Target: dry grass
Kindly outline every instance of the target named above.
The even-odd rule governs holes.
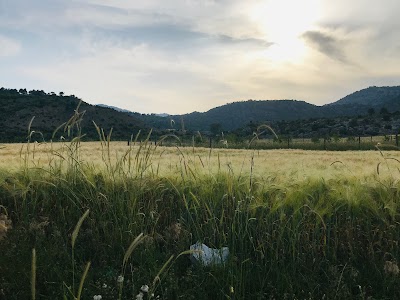
[[[182,171],[190,169],[198,174],[215,174],[219,172],[232,172],[237,176],[248,176],[251,171],[259,179],[272,178],[277,182],[294,181],[300,181],[312,178],[322,178],[326,179],[358,177],[366,181],[375,180],[377,176],[377,165],[380,164],[380,172],[379,177],[382,179],[389,175],[392,179],[399,179],[399,170],[400,165],[396,160],[384,158],[394,158],[400,160],[400,153],[392,151],[381,154],[379,151],[331,151],[287,150],[258,150],[212,149],[202,148],[152,147],[151,164],[147,171],[164,176],[180,176]],[[55,154],[67,157],[66,149],[61,143],[45,144],[32,144],[30,146],[30,153],[27,160],[31,167],[36,167],[48,166],[51,161],[59,158]],[[20,168],[26,156],[27,144],[4,144],[0,151],[0,169],[15,170]],[[81,160],[100,169],[104,166],[103,155],[107,155],[101,146],[100,142],[83,142],[80,146]],[[125,142],[110,142],[110,158],[112,163],[121,158],[130,149]],[[139,144],[132,146],[132,153],[136,153]],[[252,160],[254,165],[251,170]]]

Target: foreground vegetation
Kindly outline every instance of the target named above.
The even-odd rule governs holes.
[[[81,143],[79,137],[68,143],[44,145],[29,143],[20,148],[20,162],[11,169],[4,168],[0,175],[0,299],[93,299],[101,299],[137,299],[143,298],[179,299],[395,299],[400,297],[398,268],[400,231],[399,224],[399,164],[397,152],[354,152],[341,153],[296,151],[218,150],[187,148],[161,148],[149,143],[113,144],[106,137],[97,143]],[[189,260],[189,246],[198,240],[214,248],[228,246],[231,254],[225,264],[204,267]],[[3,157],[19,147],[4,145]]]
[[[210,149],[180,146],[180,139],[173,134],[159,139],[157,144],[150,142],[150,134],[140,143],[140,133],[128,144],[113,144],[103,130],[96,127],[100,141],[96,143],[83,143],[80,126],[82,114],[77,112],[64,126],[64,133],[78,134],[67,142],[40,144],[31,141],[34,131],[28,130],[28,142],[21,146],[3,145],[0,178],[0,296],[5,299],[88,299],[141,299],[145,298],[182,299],[300,299],[397,298],[398,269],[398,197],[399,159],[396,151],[385,155],[378,146],[374,152],[309,152],[294,150],[267,151],[257,150],[257,135],[249,144],[255,149],[247,150]],[[189,260],[188,256],[196,253],[188,250],[195,242],[202,242],[213,248],[229,247],[230,255],[225,263],[206,267]],[[158,147],[163,143],[176,144],[174,148]],[[19,156],[19,162],[12,161]]]

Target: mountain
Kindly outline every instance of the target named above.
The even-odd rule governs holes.
[[[166,113],[160,113],[158,114],[153,114],[160,117],[169,117],[170,115]]]
[[[95,106],[110,108],[120,112],[130,113],[134,114],[138,114],[140,113],[135,113],[131,111],[114,106],[112,106],[104,104],[98,104]],[[151,116],[164,117],[169,117],[170,115],[171,114],[163,113],[153,113],[151,114],[147,114],[147,116]],[[145,115],[146,117],[146,114],[142,114]]]
[[[267,100],[263,101],[247,100],[249,101],[236,102],[217,107],[203,113],[195,112],[189,114],[170,116],[178,124],[183,122],[186,129],[195,130],[209,130],[211,124],[220,124],[223,130],[230,130],[241,127],[246,123],[253,122],[264,122],[275,121],[283,119],[288,120],[292,120],[300,118],[310,118],[315,117],[318,112],[318,107],[303,101],[287,100]]]
[[[165,113],[155,114],[156,113],[148,114],[142,114],[137,112],[133,112],[128,110],[113,106],[111,106],[103,104],[98,104],[95,106],[101,107],[110,108],[117,111],[129,114],[137,119],[142,121],[144,123],[149,127],[152,128],[161,129],[165,129],[170,128],[170,118],[166,117],[170,117],[170,115]]]
[[[343,116],[354,116],[367,114],[370,108],[379,109],[384,107],[391,111],[395,111],[400,110],[400,86],[394,87],[372,87],[356,92],[328,105],[319,106],[313,105],[303,101],[291,100],[251,100],[231,103],[215,108],[203,113],[195,112],[187,114],[171,116],[171,118],[182,123],[182,118],[186,130],[209,130],[211,124],[219,124],[222,130],[228,131],[240,128],[251,122],[256,123],[264,123],[280,121],[287,121],[299,119],[322,118],[333,118]]]
[[[155,114],[142,114],[123,110],[105,105],[91,105],[82,101],[79,110],[86,111],[81,125],[86,135],[85,139],[98,140],[98,135],[92,121],[107,132],[113,127],[112,140],[127,140],[141,129],[143,135],[153,127],[153,135],[163,134],[173,129],[177,130],[184,129],[190,131],[211,131],[212,128],[224,131],[233,131],[250,125],[281,122],[282,127],[296,127],[296,120],[312,120],[302,123],[305,131],[312,127],[316,129],[317,125],[312,123],[317,119],[336,119],[345,125],[346,121],[340,117],[349,117],[355,124],[357,120],[368,125],[366,121],[361,121],[362,116],[377,114],[392,113],[400,110],[400,87],[371,87],[358,91],[330,104],[319,106],[296,100],[251,100],[231,103],[214,108],[206,112],[194,112],[182,115],[162,116]],[[45,141],[51,139],[54,129],[69,119],[81,100],[74,96],[58,95],[37,90],[30,91],[0,88],[0,104],[2,108],[0,112],[0,142],[25,141],[28,134],[27,130],[30,120],[35,116],[32,125],[31,130],[35,131],[34,137],[40,140],[40,131],[44,136]],[[57,134],[56,139],[68,134],[61,129]],[[385,123],[386,127],[398,127],[393,123]],[[378,123],[373,130],[377,133]],[[390,120],[390,115],[384,117]],[[293,126],[287,123],[293,121]]]
[[[114,106],[111,106],[103,104],[98,104],[95,106],[106,108],[110,108],[120,112],[130,113],[131,111],[124,109]]]
[[[357,91],[329,105],[355,105],[353,104],[364,105],[374,107],[380,107],[389,104],[394,99],[398,98],[400,95],[400,86],[384,87],[380,87],[373,86]]]
[[[85,140],[98,140],[98,134],[92,122],[93,120],[100,128],[104,128],[106,135],[112,127],[113,128],[112,137],[115,140],[128,140],[132,134],[136,134],[140,130],[145,131],[150,129],[143,121],[131,115],[110,108],[94,106],[82,101],[78,98],[74,96],[59,96],[53,93],[47,94],[43,91],[35,90],[31,91],[0,88],[0,133],[0,141],[5,142],[19,142],[26,141],[28,134],[28,125],[33,117],[31,131],[34,131],[32,138],[39,141],[43,140],[41,134],[46,141],[51,139],[54,130],[62,124],[70,119],[78,105],[81,101],[79,112],[85,111],[83,119],[80,125],[85,136]],[[56,135],[56,140],[63,136],[67,139],[68,132],[61,128]]]

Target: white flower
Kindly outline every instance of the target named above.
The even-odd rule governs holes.
[[[101,300],[102,298],[102,296],[100,295],[94,295],[93,298],[93,300]]]
[[[117,282],[121,284],[122,282],[123,284],[124,279],[125,278],[121,275],[119,275],[117,279]]]
[[[103,283],[102,287],[105,289],[108,287],[106,283]]]
[[[148,293],[149,291],[149,286],[148,285],[144,285],[141,287],[141,291],[145,293]]]
[[[143,298],[143,293],[142,292],[138,292],[140,293],[136,295],[136,300],[142,300]]]

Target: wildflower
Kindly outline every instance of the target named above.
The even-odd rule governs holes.
[[[140,293],[136,295],[136,300],[143,300],[143,298],[144,294],[142,292],[138,292]]]
[[[148,293],[149,291],[149,286],[148,285],[144,285],[141,287],[141,291],[145,293]]]
[[[102,287],[105,289],[108,287],[106,283],[103,283]]]
[[[94,295],[93,298],[93,300],[101,300],[102,298],[102,296],[100,295]]]
[[[122,284],[124,280],[124,277],[121,275],[119,275],[117,279],[117,283]]]
[[[395,262],[389,261],[385,261],[384,270],[386,274],[391,275],[398,275],[400,271],[398,266]]]

